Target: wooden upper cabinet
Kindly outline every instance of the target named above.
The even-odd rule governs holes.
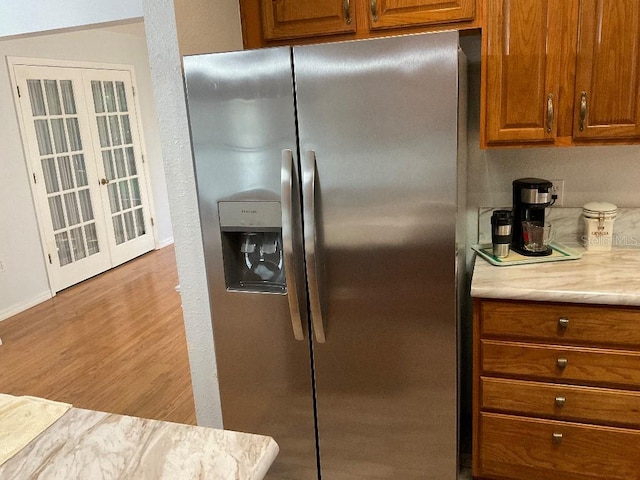
[[[580,139],[599,139],[633,137],[640,137],[640,80],[639,75],[640,47],[640,2],[636,0],[581,0],[580,7],[574,110],[573,137]]]
[[[274,40],[346,33],[352,33],[356,31],[355,13],[351,4],[353,0],[316,0],[312,1],[290,0],[264,0],[261,2],[263,35],[265,40]]]
[[[475,16],[475,0],[451,0],[447,1],[439,0],[369,0],[370,12],[370,30],[402,27],[412,25],[424,25],[436,23],[444,23],[473,20]]]
[[[486,77],[484,85],[485,128],[486,142],[528,142],[553,141],[557,131],[557,108],[559,92],[558,82],[560,59],[558,49],[551,46],[559,43],[561,32],[560,18],[552,0],[487,0],[487,26],[484,39]]]
[[[357,39],[451,29],[475,29],[480,28],[481,23],[478,17],[478,0],[239,0],[243,34],[244,49],[270,46],[313,43]]]
[[[486,0],[483,30],[483,60],[481,138],[482,146],[501,145],[581,145],[600,143],[637,143],[640,139],[640,0]]]

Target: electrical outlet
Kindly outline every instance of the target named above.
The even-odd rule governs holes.
[[[6,265],[4,261],[5,260],[0,259],[0,272],[4,272],[6,269]]]
[[[550,180],[553,185],[552,190],[552,194],[557,196],[556,200],[554,204],[556,206],[563,206],[564,198],[564,180]]]

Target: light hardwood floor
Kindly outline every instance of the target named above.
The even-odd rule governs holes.
[[[178,282],[173,245],[147,254],[119,267],[63,291],[51,299],[0,323],[0,392],[15,395],[31,395],[70,403],[77,407],[182,423],[195,424],[195,415],[180,296],[175,289]]]

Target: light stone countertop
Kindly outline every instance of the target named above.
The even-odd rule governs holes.
[[[160,479],[173,480],[250,480],[263,479],[280,449],[273,439],[265,436],[130,417],[76,408],[72,408],[53,424],[0,467],[0,478],[16,480],[32,479],[45,480],[156,480]]]
[[[610,252],[588,252],[582,247],[572,247],[583,252],[581,259],[523,265],[495,266],[476,255],[471,288],[471,297],[503,299],[566,302],[575,303],[640,306],[640,249],[631,249],[615,248]]]

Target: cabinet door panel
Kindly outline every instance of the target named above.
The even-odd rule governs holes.
[[[495,411],[512,414],[519,414],[556,419],[640,427],[640,392],[617,389],[537,382],[489,377],[480,377],[482,411]]]
[[[602,384],[634,387],[640,383],[640,352],[563,346],[549,346],[541,344],[533,344],[501,341],[481,340],[482,371],[488,374],[495,374],[521,378],[574,382],[585,384]]]
[[[535,419],[486,413],[481,416],[480,422],[481,436],[480,454],[481,461],[479,471],[473,472],[487,478],[506,478],[514,480],[628,480],[640,478],[637,467],[640,444],[640,432],[628,429],[592,426],[575,423]]]
[[[405,26],[473,20],[475,13],[475,0],[369,0],[371,9],[370,26],[372,30]]]
[[[492,300],[483,302],[481,308],[482,319],[481,328],[483,337],[505,337],[515,339],[535,339],[543,342],[606,345],[628,345],[635,349],[640,343],[640,311],[636,308],[595,305],[553,304],[537,302],[513,302]]]
[[[261,0],[262,12],[263,34],[266,40],[272,40],[355,32],[356,27],[354,6],[355,0],[319,0],[311,1],[289,0]]]
[[[525,2],[510,0],[488,0],[487,18],[492,20],[488,22],[485,47],[487,71],[485,90],[486,142],[552,141],[556,135],[557,127],[555,112],[558,96],[559,52],[551,46],[558,45],[561,35],[561,17],[559,8],[547,0],[533,0]]]
[[[580,4],[580,19],[574,112],[574,138],[620,138],[640,136],[640,88],[638,66],[640,58],[640,3],[636,0],[582,0]]]

